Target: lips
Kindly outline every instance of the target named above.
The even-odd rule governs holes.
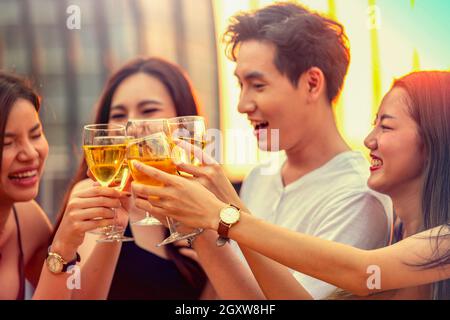
[[[370,170],[371,172],[381,169],[383,165],[383,160],[380,158],[372,154],[370,154],[371,158],[371,163]]]
[[[19,170],[12,173],[8,175],[8,177],[13,184],[20,187],[31,187],[35,185],[38,181],[38,169],[36,168],[28,168],[20,170]]]
[[[252,120],[250,119],[251,124],[254,128],[254,133],[257,138],[259,138],[261,129],[262,130],[266,130],[269,126],[269,122],[265,121],[257,120]]]

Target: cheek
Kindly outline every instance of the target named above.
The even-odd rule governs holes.
[[[36,150],[37,150],[41,159],[45,161],[47,159],[49,151],[49,146],[48,142],[45,137],[44,137],[40,143],[36,146]]]

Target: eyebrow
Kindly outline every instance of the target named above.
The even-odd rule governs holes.
[[[250,80],[257,79],[263,79],[265,78],[263,73],[258,71],[253,71],[248,73],[247,72],[244,76],[244,79],[248,81]],[[240,79],[239,75],[238,75],[235,70],[234,75],[239,79]]]
[[[39,123],[38,123],[29,130],[29,133],[32,133],[36,131],[41,128],[41,124]],[[13,137],[17,136],[15,134],[6,132],[4,136],[5,138],[9,137]]]
[[[162,105],[162,102],[157,100],[151,99],[149,100],[144,100],[139,102],[137,106],[139,107],[137,108],[141,108],[145,107],[145,106],[150,104],[151,105]]]
[[[384,120],[385,119],[394,119],[396,118],[391,115],[385,114],[384,114],[380,117],[380,121]]]
[[[146,106],[147,105],[162,105],[162,102],[154,99],[151,99],[147,100],[143,100],[138,103],[137,106],[140,109]],[[118,109],[119,109],[122,111],[127,111],[127,108],[122,104],[118,104],[111,107],[111,110]]]

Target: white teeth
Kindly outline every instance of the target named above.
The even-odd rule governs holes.
[[[11,175],[11,178],[18,179],[26,178],[35,176],[37,174],[37,170],[30,170],[32,171],[23,172],[15,175]]]
[[[379,167],[383,165],[383,164],[382,160],[378,159],[372,159],[371,161],[371,165],[374,167]]]

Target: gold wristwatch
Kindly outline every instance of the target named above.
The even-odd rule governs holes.
[[[220,220],[218,228],[218,232],[219,236],[216,242],[216,246],[222,246],[229,241],[228,233],[230,228],[239,221],[240,217],[240,208],[231,204],[228,205],[228,206],[220,210]]]
[[[55,274],[59,274],[63,272],[66,272],[69,267],[76,264],[76,263],[81,261],[80,256],[77,252],[76,257],[72,260],[68,262],[63,259],[58,253],[52,252],[51,251],[51,246],[49,246],[48,250],[48,254],[46,260],[46,264],[48,268],[51,272]]]

